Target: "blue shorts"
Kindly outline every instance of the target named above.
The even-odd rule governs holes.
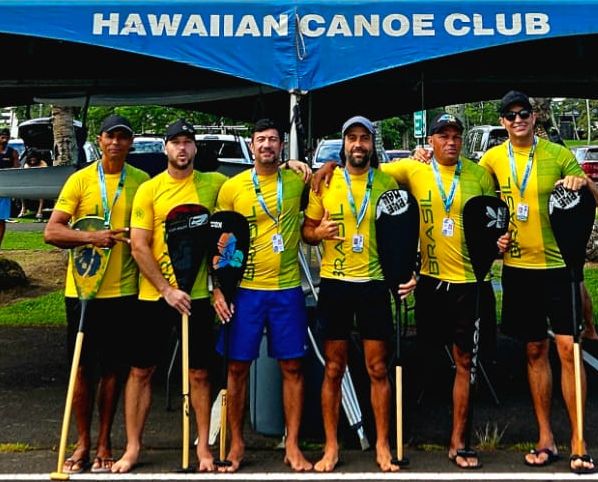
[[[278,360],[294,359],[303,357],[307,350],[307,319],[304,294],[301,287],[277,290],[260,290],[239,288],[234,302],[235,312],[229,324],[221,326],[217,349],[220,354],[224,354],[224,334],[228,328],[229,345],[228,356],[231,360],[244,361],[251,361],[258,358],[260,345],[265,327],[268,339],[268,355]]]
[[[0,197],[0,220],[6,220],[10,218],[11,210],[11,198],[7,197]]]

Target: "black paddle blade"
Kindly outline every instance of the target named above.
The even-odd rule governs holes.
[[[200,204],[184,204],[177,206],[170,210],[165,221],[165,227],[166,241],[170,258],[179,289],[190,293],[207,250],[209,218],[209,210]]]
[[[549,199],[549,216],[555,239],[565,263],[574,276],[574,280],[580,280],[585,260],[585,249],[591,233],[595,217],[596,203],[594,198],[589,189],[585,187],[578,191],[571,191],[560,185],[553,189]]]
[[[396,296],[399,284],[408,282],[411,278],[416,267],[419,236],[419,216],[417,200],[406,190],[398,189],[385,191],[377,200],[375,225],[378,254],[383,274],[387,284],[392,293]]]
[[[468,249],[473,270],[477,281],[483,281],[491,267],[498,254],[497,242],[498,238],[507,232],[509,220],[509,208],[505,202],[495,196],[476,196],[469,199],[465,204],[463,210],[463,226],[466,245]]]
[[[241,280],[246,267],[249,248],[250,233],[247,219],[239,213],[234,211],[221,211],[213,214],[210,218],[208,258],[215,285],[219,286],[227,302],[230,303]]]

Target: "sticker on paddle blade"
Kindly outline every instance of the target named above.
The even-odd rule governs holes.
[[[377,249],[380,263],[385,280],[390,290],[396,295],[399,284],[405,283],[410,280],[416,267],[419,238],[419,215],[417,201],[409,192],[399,189],[385,191],[377,200],[375,221]]]
[[[212,215],[210,219],[210,236],[208,257],[215,286],[219,287],[223,293],[227,302],[231,302],[246,269],[250,235],[248,221],[242,214],[232,211],[220,211]]]
[[[482,281],[487,275],[494,261],[499,253],[497,245],[498,238],[507,232],[509,220],[509,210],[507,204],[497,197],[480,195],[470,198],[465,204],[463,210],[463,225],[465,240],[474,273],[477,281]]]
[[[590,237],[595,216],[596,202],[589,189],[585,187],[578,191],[571,191],[560,185],[554,188],[550,196],[548,205],[550,221],[555,239],[564,261],[568,268],[573,272],[576,279],[580,280],[585,260],[585,248]]]
[[[76,287],[79,299],[84,300],[92,299],[98,291],[105,273],[110,255],[111,250],[108,248],[102,248],[89,244],[84,245],[71,248],[70,253],[72,261],[74,282]],[[93,232],[107,229],[103,218],[92,216],[77,219],[72,225],[72,229],[80,231],[86,231]]]
[[[171,272],[168,266],[162,266],[164,276],[168,279],[174,274],[178,288],[186,292],[190,293],[206,254],[209,214],[209,210],[200,204],[184,204],[172,208],[165,219],[165,230],[166,242],[170,259]]]

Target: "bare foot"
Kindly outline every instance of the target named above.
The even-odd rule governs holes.
[[[112,473],[128,473],[134,468],[138,461],[139,455],[139,451],[127,450],[119,460],[113,464],[111,469]]]
[[[289,466],[294,471],[300,472],[312,470],[313,464],[306,459],[301,451],[298,447],[287,447],[284,459],[284,463]]]
[[[209,450],[200,450],[198,446],[197,452],[198,464],[197,472],[213,472],[215,469],[214,458]]]
[[[332,472],[335,468],[338,463],[338,449],[326,449],[323,456],[314,466],[314,470],[318,472]]]
[[[376,451],[376,461],[380,468],[384,472],[395,472],[399,471],[399,466],[392,464],[392,457],[389,446],[387,444],[382,446],[377,446]]]
[[[226,460],[231,464],[227,466],[219,466],[218,469],[219,472],[233,473],[238,471],[243,460],[244,454],[244,447],[236,449],[231,448]]]

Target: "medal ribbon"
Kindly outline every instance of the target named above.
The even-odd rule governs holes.
[[[374,171],[372,168],[369,169],[366,188],[365,194],[361,204],[359,214],[357,213],[355,201],[352,193],[350,176],[346,168],[343,171],[346,184],[348,188],[347,197],[348,195],[348,201],[352,212],[356,220],[356,226],[358,230],[360,224],[364,217],[370,200],[373,181]]]
[[[521,185],[519,185],[514,154],[512,145],[510,141],[509,141],[507,146],[512,178],[513,178],[514,183],[517,187],[519,189],[521,198],[525,197],[524,196],[524,192],[527,186],[529,179],[533,163],[533,159],[537,143],[537,138],[535,135],[533,142],[525,169]]]
[[[276,226],[278,225],[279,219],[282,212],[282,203],[283,191],[282,178],[279,170],[277,173],[277,213],[276,217],[269,211],[262,193],[257,174],[254,167],[252,168],[251,173],[252,180],[255,192],[259,203],[263,210],[273,221]]]
[[[103,167],[101,159],[97,164],[98,175],[100,187],[104,218],[104,224],[106,228],[109,228],[111,219],[112,209],[116,203],[121,193],[125,183],[126,175],[126,171],[124,165],[121,171],[118,185],[111,206],[108,205],[107,192],[105,178]]]
[[[462,164],[461,159],[458,159],[454,175],[452,181],[450,191],[447,197],[442,181],[439,169],[438,163],[434,157],[432,159],[432,166],[435,177],[435,180],[441,196],[445,210],[448,216],[455,197],[456,189],[459,183],[462,168]]]

